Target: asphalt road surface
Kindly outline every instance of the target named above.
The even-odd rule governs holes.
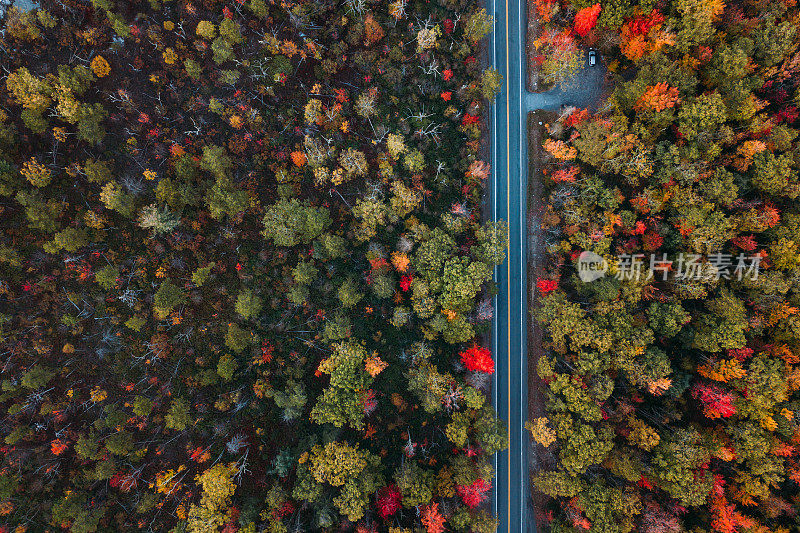
[[[491,193],[489,209],[493,220],[507,220],[509,225],[509,245],[506,262],[495,268],[494,277],[499,289],[495,302],[492,343],[497,365],[493,386],[493,402],[500,418],[506,421],[509,429],[510,448],[495,455],[496,480],[492,507],[499,519],[498,532],[535,533],[536,528],[530,499],[528,444],[524,424],[527,419],[527,281],[526,277],[527,241],[526,205],[528,185],[527,114],[536,109],[557,111],[563,106],[589,107],[600,98],[605,71],[601,64],[593,67],[586,66],[578,73],[576,82],[566,89],[558,88],[542,93],[531,93],[526,90],[525,51],[526,6],[522,0],[487,0],[487,11],[494,16],[494,30],[491,36],[489,62],[503,75],[504,83],[491,112],[492,160]]]

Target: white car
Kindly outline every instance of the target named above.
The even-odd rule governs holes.
[[[596,50],[591,48],[590,48],[588,52],[588,64],[591,68],[597,64],[597,57],[598,55]]]

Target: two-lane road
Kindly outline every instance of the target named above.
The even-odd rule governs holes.
[[[489,200],[492,219],[509,221],[509,246],[506,262],[495,269],[495,279],[499,288],[495,303],[495,315],[493,321],[493,348],[498,370],[494,375],[493,402],[500,418],[509,424],[510,450],[496,454],[495,465],[497,474],[494,504],[499,521],[498,532],[534,532],[531,513],[526,512],[528,467],[526,443],[523,428],[527,411],[527,368],[525,347],[527,343],[526,218],[527,164],[526,115],[524,106],[525,60],[525,5],[522,0],[490,0],[487,9],[494,17],[495,27],[491,37],[491,62],[503,76],[504,82],[492,111],[491,129],[492,149],[492,186]]]
[[[536,529],[529,490],[528,438],[524,426],[527,416],[527,361],[528,287],[527,272],[528,247],[534,249],[534,243],[528,242],[527,227],[528,156],[527,113],[537,109],[556,111],[563,106],[593,107],[601,95],[605,70],[601,65],[583,68],[577,75],[577,83],[565,90],[558,87],[543,93],[531,93],[526,90],[525,34],[527,10],[524,0],[487,0],[487,10],[494,18],[494,30],[490,39],[489,61],[503,76],[504,82],[491,113],[492,168],[489,212],[493,220],[506,220],[509,225],[509,245],[506,262],[495,268],[494,278],[498,286],[493,323],[493,347],[498,371],[494,374],[493,403],[500,418],[508,423],[510,442],[509,450],[495,455],[496,482],[493,502],[494,510],[499,519],[498,532],[535,533]]]

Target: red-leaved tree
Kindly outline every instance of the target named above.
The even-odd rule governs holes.
[[[537,288],[540,293],[546,294],[555,290],[558,286],[558,282],[555,280],[543,278],[539,278],[537,281]]]
[[[595,26],[601,10],[601,5],[598,3],[591,6],[581,9],[576,15],[574,19],[574,30],[576,34],[582,37],[586,36]]]
[[[733,404],[733,394],[725,391],[716,385],[706,384],[695,384],[691,394],[702,402],[704,415],[711,419],[724,418],[729,417],[736,413],[736,408]]]
[[[378,490],[376,496],[376,506],[381,517],[385,519],[398,511],[401,507],[401,502],[402,496],[398,488],[394,485],[389,485]]]
[[[457,492],[466,506],[474,509],[482,503],[486,497],[486,493],[491,489],[491,484],[486,482],[482,479],[478,479],[471,485],[461,485],[457,486]]]
[[[465,366],[467,370],[484,372],[490,374],[494,372],[494,362],[491,356],[491,351],[474,343],[470,348],[460,353],[461,362]]]

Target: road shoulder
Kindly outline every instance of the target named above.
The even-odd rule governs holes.
[[[547,258],[542,220],[546,203],[542,165],[542,141],[546,134],[545,125],[556,119],[557,113],[539,110],[527,114],[528,152],[529,156],[528,171],[527,203],[528,207],[527,228],[528,255],[527,259],[528,299],[528,335],[527,339],[528,413],[529,421],[545,415],[544,396],[545,385],[536,371],[538,360],[545,352],[543,345],[543,329],[533,317],[533,313],[537,306],[536,280],[544,276]],[[550,467],[556,462],[552,453],[535,443],[528,433],[526,439],[530,466],[529,475]],[[543,513],[548,499],[545,495],[537,491],[531,484],[529,507],[529,523],[533,523],[536,531],[544,531],[541,527],[545,522]]]

